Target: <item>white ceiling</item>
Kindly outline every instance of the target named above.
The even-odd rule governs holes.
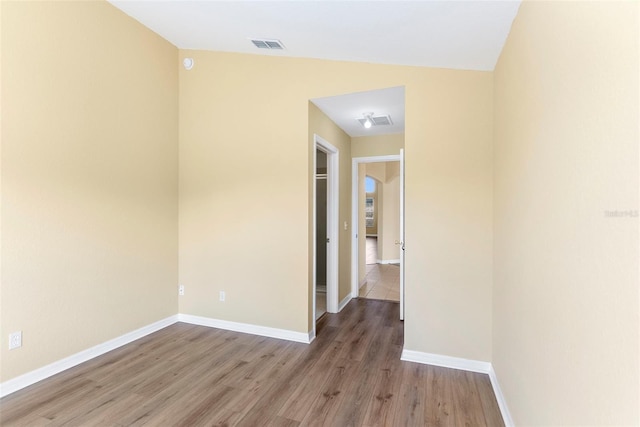
[[[488,1],[484,0],[454,1],[450,0],[406,1],[392,0],[378,1],[345,0],[285,1],[123,0],[109,0],[112,4],[154,31],[181,49],[195,49],[392,64],[475,70],[493,70],[520,4],[519,0]],[[280,51],[261,50],[251,45],[250,38],[279,39],[287,49]]]
[[[404,86],[385,89],[312,99],[311,101],[351,137],[355,137],[399,133],[404,132],[405,122],[405,107]],[[374,126],[366,130],[356,119],[363,118],[363,114],[371,112],[376,116],[383,115],[390,115],[393,124],[388,126]]]
[[[488,71],[494,68],[519,7],[521,0],[415,0],[411,1],[325,0],[254,1],[236,0],[108,0],[114,5],[179,48],[280,56],[301,57],[376,63]],[[398,87],[311,100],[351,137],[404,132],[404,87]],[[372,111],[376,115],[390,115],[394,125],[366,129],[355,120]],[[250,42],[251,38],[280,40],[286,48],[281,51],[258,49]]]

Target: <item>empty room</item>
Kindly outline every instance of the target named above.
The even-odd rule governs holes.
[[[479,425],[491,426],[640,425],[640,3],[631,1],[83,1],[2,1],[0,10],[0,426],[120,426],[145,425],[330,426]],[[367,234],[377,239],[367,262]]]

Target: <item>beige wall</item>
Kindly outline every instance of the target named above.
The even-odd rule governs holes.
[[[491,191],[492,73],[487,73],[197,51],[182,51],[180,57],[193,56],[196,66],[190,71],[180,70],[180,282],[188,289],[180,304],[180,312],[305,332],[311,323],[309,299],[310,208],[309,193],[312,178],[308,99],[406,85],[406,152],[407,284],[406,349],[484,360],[491,359]],[[218,302],[217,293],[221,289],[227,290],[227,303]],[[257,182],[268,191],[256,191]],[[339,173],[350,175],[347,167]]]
[[[638,217],[607,217],[606,212],[638,210],[639,75],[638,2],[523,2],[495,72],[495,228],[494,347],[494,367],[516,425],[638,425],[640,421],[639,366]]]
[[[377,180],[376,185],[376,191],[379,184],[384,183],[386,176],[386,171],[385,162],[374,162],[372,163],[365,163],[366,169],[366,175],[376,179]]]
[[[382,261],[395,261],[400,259],[399,246],[394,243],[400,239],[400,185],[399,162],[395,161],[393,162],[385,162],[385,180],[382,186],[384,195],[383,204],[380,208],[383,212],[383,241],[378,246],[378,258]]]
[[[406,95],[405,164],[405,315],[405,349],[486,361],[491,361],[492,223],[492,117],[492,73],[443,71],[437,76],[426,70],[422,86],[417,82],[407,85]]]
[[[1,136],[2,150],[2,208],[1,347],[0,377],[2,382],[177,313],[177,160],[178,124],[177,49],[106,2],[4,2],[0,3],[2,18]],[[23,347],[8,352],[6,340],[10,332],[23,331]]]
[[[364,157],[377,156],[396,155],[400,154],[400,149],[404,148],[404,133],[397,134],[393,134],[359,137],[352,137],[352,157]]]

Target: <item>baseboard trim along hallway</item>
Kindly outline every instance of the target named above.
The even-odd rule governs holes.
[[[313,339],[313,331],[307,334],[298,332],[268,327],[182,314],[177,314],[156,322],[80,352],[4,382],[0,384],[0,398],[8,395],[66,370],[160,330],[177,322],[181,322],[262,336],[309,344]]]
[[[342,311],[347,304],[351,301],[352,297],[351,293],[350,295],[349,293],[344,299],[339,302],[338,308],[338,312]]]
[[[8,395],[42,380],[57,374],[127,344],[160,330],[177,322],[178,320],[178,315],[174,315],[138,329],[67,357],[7,381],[0,384],[0,398]]]
[[[493,366],[491,366],[489,376],[498,404],[501,413],[506,427],[514,427],[515,425],[507,405],[506,400],[500,386],[495,372]]]
[[[312,341],[312,332],[306,333],[250,324],[216,319],[198,316],[183,314],[178,314],[178,321],[191,324],[210,327],[262,336],[267,337],[280,339],[308,344]]]
[[[455,369],[486,374],[489,376],[493,390],[497,399],[498,405],[506,427],[513,427],[514,423],[507,406],[506,401],[501,389],[495,372],[491,363],[487,362],[429,353],[415,351],[403,349],[401,357],[401,360],[405,361],[438,366]]]

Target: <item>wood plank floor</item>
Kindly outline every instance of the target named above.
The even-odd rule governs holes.
[[[327,314],[319,321],[316,341],[308,345],[180,323],[174,325],[6,397],[0,400],[0,426],[247,426],[500,426],[504,425],[487,375],[400,361],[403,339],[403,325],[398,319],[398,304],[386,301],[355,299],[340,314]]]

